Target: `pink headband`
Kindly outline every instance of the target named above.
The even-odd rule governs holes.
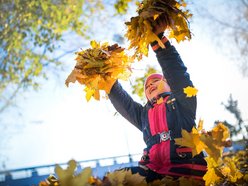
[[[150,79],[159,78],[157,79],[162,79],[163,77],[163,75],[162,74],[154,73],[150,75],[149,75],[146,80],[144,84],[144,88],[145,87],[147,83]]]

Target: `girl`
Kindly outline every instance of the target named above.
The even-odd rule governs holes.
[[[193,86],[186,68],[177,51],[170,43],[163,33],[167,26],[165,21],[159,20],[154,29],[154,31],[165,45],[165,48],[161,48],[156,41],[150,44],[155,53],[162,70],[162,74],[152,74],[146,79],[144,87],[148,103],[144,106],[134,101],[126,91],[120,85],[117,80],[111,90],[109,97],[113,105],[120,114],[141,131],[143,132],[143,138],[147,146],[141,159],[139,166],[126,168],[126,170],[130,170],[133,174],[137,173],[146,177],[146,181],[150,182],[156,179],[160,179],[167,175],[176,178],[183,176],[201,180],[206,172],[206,163],[204,159],[203,153],[193,157],[190,148],[181,147],[175,144],[174,139],[180,138],[182,129],[186,129],[189,133],[195,125],[196,105],[196,97],[186,97],[182,89],[188,86]]]

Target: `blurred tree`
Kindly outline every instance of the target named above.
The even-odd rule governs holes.
[[[50,0],[42,1],[20,0],[0,0],[0,78],[1,82],[0,87],[0,113],[4,111],[11,103],[12,99],[19,93],[31,87],[35,89],[40,85],[39,81],[39,77],[48,78],[48,69],[61,67],[62,65],[59,59],[68,53],[71,53],[76,50],[72,48],[61,55],[56,57],[55,54],[60,47],[61,42],[63,42],[63,36],[67,33],[73,33],[84,38],[82,41],[89,39],[92,23],[90,21],[94,14],[101,12],[104,8],[104,2],[106,6],[109,3],[99,0],[95,1],[91,0],[66,0],[58,1]],[[116,14],[123,14],[127,9],[129,0],[116,0],[110,5],[116,9]]]
[[[226,104],[224,103],[222,103],[227,111],[234,115],[234,117],[236,121],[236,123],[231,123],[225,120],[220,122],[224,123],[229,129],[230,131],[231,138],[236,138],[240,135],[242,136],[243,140],[248,140],[247,136],[248,132],[248,127],[244,120],[243,119],[241,115],[241,113],[238,107],[238,101],[233,99],[231,93],[230,96]],[[216,121],[215,123],[219,123],[220,121]]]

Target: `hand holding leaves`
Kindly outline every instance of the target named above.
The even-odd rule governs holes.
[[[132,59],[125,54],[124,49],[120,47],[116,44],[110,46],[108,43],[101,44],[95,41],[91,41],[91,48],[77,52],[76,63],[75,67],[71,73],[66,80],[66,85],[68,86],[70,82],[74,83],[77,81],[81,84],[85,85],[86,99],[88,102],[92,96],[97,100],[100,100],[100,90],[104,90],[108,95],[113,85],[117,79],[121,79],[125,80],[129,77],[130,73],[130,67]]]
[[[135,51],[134,55],[138,60],[142,59],[142,55],[148,56],[148,46],[152,41],[157,41],[160,46],[164,48],[163,44],[160,40],[157,35],[162,32],[167,28],[169,32],[169,38],[175,38],[177,42],[179,42],[187,39],[191,39],[191,33],[189,29],[188,20],[186,20],[192,16],[186,8],[185,10],[186,4],[183,0],[178,1],[174,0],[170,0],[166,1],[162,0],[146,0],[141,3],[137,11],[139,16],[132,17],[130,21],[126,23],[127,27],[127,31],[125,35],[130,42],[129,49],[133,48]]]

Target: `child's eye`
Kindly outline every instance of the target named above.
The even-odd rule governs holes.
[[[152,82],[158,82],[160,80],[156,79]]]

